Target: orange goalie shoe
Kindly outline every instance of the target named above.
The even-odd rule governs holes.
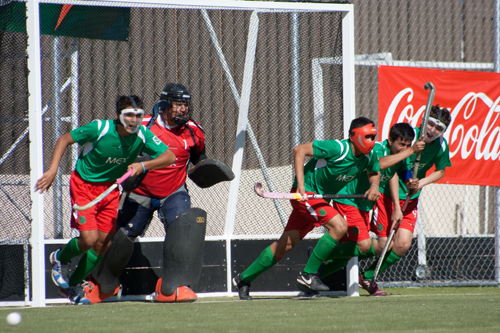
[[[113,292],[109,293],[102,293],[100,290],[98,282],[91,277],[89,277],[91,278],[83,283],[82,284],[82,285],[86,294],[86,298],[90,300],[91,304],[98,303],[99,303],[115,295],[120,294],[121,294],[121,290],[122,286],[121,285],[116,288]]]
[[[153,300],[157,302],[173,303],[182,302],[195,302],[198,298],[196,294],[190,288],[186,286],[182,286],[178,287],[172,295],[166,295],[161,292],[162,279],[160,278],[157,282],[154,295],[153,293]]]

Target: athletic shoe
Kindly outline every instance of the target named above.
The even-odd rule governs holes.
[[[70,287],[65,289],[60,289],[60,294],[67,297],[73,305],[88,305],[92,304],[90,300],[86,297],[86,294],[82,285],[80,283],[79,285]]]
[[[360,273],[359,276],[359,282],[358,280],[359,287],[361,287],[363,289],[368,290],[370,286],[370,281],[364,279],[363,273]]]
[[[298,277],[297,280],[298,283],[306,287],[311,290],[320,291],[329,291],[329,287],[322,283],[322,282],[318,274],[319,273],[311,274],[303,274],[303,272],[300,272]]]
[[[102,293],[100,289],[99,283],[91,276],[88,280],[83,280],[82,286],[84,289],[87,299],[89,299],[92,304],[99,303],[113,296],[121,293],[122,286],[120,284],[113,292],[107,293]]]
[[[52,265],[51,277],[54,283],[61,288],[65,289],[69,288],[69,263],[64,263],[57,259],[57,255],[62,249],[58,249],[50,254],[50,261]]]
[[[370,296],[386,296],[388,292],[382,291],[384,290],[379,289],[377,283],[374,283],[372,287],[371,282],[372,281],[366,280],[364,279],[363,274],[359,274],[359,286],[363,289],[367,290],[369,292]]]
[[[153,293],[153,301],[167,303],[193,302],[197,300],[198,298],[195,292],[191,290],[188,286],[180,286],[176,289],[174,293],[170,295],[166,295],[162,293],[161,289],[162,281],[161,277],[157,282],[155,290],[155,293]]]
[[[233,278],[232,282],[234,287],[238,290],[238,293],[240,300],[251,300],[253,299],[249,294],[251,284],[243,281],[241,278],[241,274],[238,274],[237,276]]]
[[[375,282],[372,287],[370,287],[368,291],[370,294],[370,296],[386,296],[387,294],[388,293],[378,288],[378,286]]]
[[[300,283],[297,282],[297,288],[304,293],[303,297],[311,297],[309,298],[316,297],[320,297],[320,293],[318,291],[312,290],[308,288]]]

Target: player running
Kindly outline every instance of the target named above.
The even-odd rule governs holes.
[[[423,187],[439,180],[445,176],[445,167],[450,167],[449,147],[446,139],[442,137],[452,120],[449,110],[435,105],[431,110],[427,125],[427,132],[424,138],[425,148],[421,153],[420,162],[417,174],[405,184],[404,179],[399,179],[399,186],[395,186],[394,195],[387,188],[376,204],[370,229],[380,238],[378,244],[380,252],[393,228],[397,228],[392,246],[384,257],[380,270],[380,273],[392,266],[406,254],[411,245],[418,212],[417,207],[420,194]],[[374,262],[360,277],[360,286],[370,292],[370,281],[373,277],[377,262]],[[401,212],[401,207],[405,200],[409,185],[411,196],[405,212]],[[408,170],[412,170],[416,155],[410,157],[411,166]],[[415,127],[415,138],[420,137],[420,129]],[[426,176],[427,171],[434,165],[436,170]],[[391,213],[392,218],[388,217]]]
[[[378,239],[370,239],[369,211],[373,209],[376,202],[356,199],[334,199],[333,205],[344,217],[348,224],[348,231],[327,259],[329,263],[321,268],[321,279],[325,278],[331,274],[345,267],[350,259],[356,256],[360,259],[369,258],[381,253],[383,247],[378,246]],[[407,170],[407,163],[406,159],[410,156],[423,150],[426,144],[422,141],[417,141],[411,146],[416,134],[409,123],[397,123],[391,127],[388,139],[382,142],[377,142],[372,152],[378,156],[381,170],[380,183],[380,192],[384,193],[390,181],[397,183],[398,178],[396,175]],[[346,185],[338,194],[349,194],[362,193],[370,187],[367,176],[362,176]],[[375,284],[370,290],[370,295],[381,296],[383,292]]]
[[[84,206],[110,187],[115,181],[129,170],[133,170],[132,176],[136,176],[149,170],[164,167],[175,162],[175,154],[141,123],[144,114],[142,100],[136,96],[120,96],[116,103],[116,120],[96,120],[61,136],[57,141],[49,168],[36,183],[35,188],[42,193],[49,189],[57,173],[61,159],[68,146],[77,143],[83,147],[70,180],[70,193],[72,205]],[[50,256],[52,267],[52,278],[55,284],[61,288],[73,304],[90,304],[89,300],[85,298],[81,282],[102,259],[108,247],[116,226],[116,213],[118,208],[120,192],[117,188],[94,206],[84,211],[73,211],[71,225],[80,232],[80,236],[70,240],[64,248],[54,251]],[[68,278],[70,259],[82,255],[76,270]],[[152,160],[139,163],[133,163],[142,150],[153,156]]]
[[[307,194],[335,194],[350,181],[369,171],[369,183],[374,185],[365,193],[369,200],[377,201],[379,194],[378,190],[379,180],[379,164],[376,155],[371,153],[374,145],[377,132],[373,122],[366,118],[362,117],[352,120],[349,131],[349,139],[343,140],[337,140],[315,141],[296,146],[293,151],[296,177],[291,190],[292,193],[299,193],[303,199],[290,201],[293,209],[283,233],[279,239],[266,248],[254,262],[245,270],[233,279],[233,284],[238,291],[241,300],[251,300],[249,293],[251,282],[278,262],[283,256],[294,248],[314,227],[324,226],[329,230],[318,242],[316,248],[321,250],[323,256],[327,256],[347,231],[347,223],[339,212],[322,199],[305,199]],[[300,276],[309,289],[316,289],[318,284],[322,284],[317,275],[317,268],[309,265]],[[306,156],[312,157],[310,161],[304,166]]]

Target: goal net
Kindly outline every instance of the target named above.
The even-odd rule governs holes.
[[[318,138],[344,138],[346,120],[352,118],[354,111],[353,93],[354,83],[352,6],[348,4],[305,4],[214,1],[208,6],[202,1],[184,5],[180,2],[150,1],[37,1],[33,2],[13,1],[2,6],[0,78],[3,102],[0,106],[1,127],[0,194],[3,200],[0,254],[2,260],[0,300],[29,300],[24,288],[39,288],[31,283],[34,279],[46,278],[44,269],[32,270],[24,284],[24,272],[29,270],[31,263],[27,249],[30,237],[40,237],[31,230],[35,223],[43,225],[42,246],[64,243],[75,235],[69,226],[71,207],[68,191],[69,177],[78,154],[76,145],[67,151],[51,189],[44,196],[31,192],[30,185],[48,168],[57,137],[95,119],[114,119],[116,96],[135,94],[143,98],[146,109],[151,110],[166,82],[178,82],[188,86],[192,95],[192,116],[205,130],[208,157],[225,161],[233,169],[235,180],[201,190],[187,180],[193,206],[204,208],[208,214],[206,240],[230,240],[241,238],[273,238],[281,232],[291,209],[288,202],[259,199],[253,192],[253,183],[262,182],[267,190],[289,191],[293,179],[292,146]],[[142,240],[162,240],[165,232],[156,215]],[[26,262],[19,270],[20,279],[9,283],[10,273],[4,273],[9,261]],[[26,53],[30,42],[39,48],[40,60],[35,68],[28,68],[36,55]],[[40,21],[40,40],[28,38],[33,30],[30,22]],[[41,130],[41,142],[35,142],[27,128]],[[331,66],[318,68],[318,59],[329,59]],[[30,14],[30,7],[39,10],[39,17],[35,20]],[[16,14],[17,20],[7,20],[4,13]],[[41,111],[32,109],[33,101],[41,105]],[[39,170],[30,173],[29,156],[32,169],[38,163]],[[40,96],[33,95],[32,86],[40,90]],[[44,159],[32,155],[38,148]],[[28,21],[22,19],[28,7]],[[314,230],[319,236],[323,230]],[[20,251],[11,250],[16,245]]]
[[[192,118],[202,125],[205,132],[208,158],[220,159],[232,168],[236,179],[202,190],[188,179],[187,183],[193,206],[207,210],[206,253],[205,284],[201,291],[235,295],[230,282],[233,275],[256,258],[255,254],[280,235],[291,211],[290,202],[258,198],[253,191],[254,183],[261,182],[265,191],[289,192],[293,179],[292,150],[294,146],[317,139],[343,139],[355,111],[353,5],[347,4],[228,1],[169,1],[152,0],[116,1],[41,0],[37,1],[2,1],[0,7],[0,159],[0,304],[22,303],[43,304],[52,297],[48,253],[77,235],[70,227],[71,204],[67,185],[80,148],[76,145],[67,150],[51,189],[44,196],[33,192],[33,184],[49,166],[56,140],[60,136],[95,119],[115,119],[115,99],[120,95],[139,95],[144,101],[146,111],[150,112],[166,82],[178,82],[188,87],[192,96]],[[450,237],[450,245],[425,238],[424,229],[409,254],[399,264],[380,276],[384,282],[414,281],[417,266],[430,262],[439,264],[444,273],[437,278],[444,282],[454,275],[456,265],[442,256],[441,246],[459,248],[470,240]],[[296,291],[294,279],[307,259],[307,247],[294,250],[277,268],[276,274],[283,278],[281,286],[266,286],[259,290]],[[485,269],[462,277],[467,281],[491,281],[491,253],[471,260],[470,268],[479,266]],[[139,244],[161,244],[165,235],[164,228],[156,215]],[[317,227],[305,238],[312,246],[325,230]],[[421,218],[432,221],[438,217],[424,212]],[[357,283],[352,273],[346,288],[350,288]],[[479,240],[481,249],[492,239]],[[158,271],[158,264],[153,262],[151,270]],[[359,109],[356,116],[368,115]],[[416,282],[431,282],[424,274],[424,279]],[[430,251],[419,251],[421,244]]]

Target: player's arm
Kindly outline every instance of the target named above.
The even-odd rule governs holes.
[[[381,157],[379,160],[381,170],[389,168],[393,166],[399,162],[409,157],[414,154],[422,151],[425,147],[425,143],[421,140],[417,140],[412,146],[412,147],[404,150],[396,154],[391,154],[387,156]]]
[[[164,152],[154,159],[147,161],[137,163],[133,163],[129,165],[129,170],[130,168],[134,169],[132,176],[135,176],[145,172],[145,171],[162,168],[172,164],[176,162],[176,157],[174,153],[169,149],[164,151]]]
[[[305,192],[304,177],[304,165],[306,156],[310,156],[312,157],[314,153],[313,148],[313,142],[310,142],[294,147],[293,151],[294,163],[294,167],[297,180],[297,191],[301,196],[302,198],[306,198]],[[305,201],[308,199],[301,199],[301,201]]]
[[[365,193],[365,197],[367,197],[367,200],[372,201],[376,201],[379,199],[380,195],[379,187],[380,183],[380,172],[368,172],[368,177],[370,186],[368,190]]]
[[[190,151],[190,160],[193,165],[195,165],[202,160],[207,159],[207,157],[205,149],[205,140],[204,133],[198,128],[198,129],[199,130],[195,131],[197,138],[197,142],[196,140],[195,146],[192,147]]]
[[[58,171],[59,165],[66,150],[68,146],[75,143],[74,139],[72,137],[70,131],[60,137],[57,141],[54,150],[52,157],[50,166],[48,170],[43,174],[41,178],[37,180],[35,187],[35,191],[39,191],[41,194],[49,189]]]
[[[198,153],[194,152],[190,152],[190,161],[195,165],[202,160],[207,159],[207,154],[206,156],[205,148]]]
[[[389,186],[394,208],[391,216],[391,220],[393,221],[390,232],[395,227],[402,221],[403,217],[403,213],[400,206],[399,199],[399,177],[397,173],[391,178],[389,182]]]
[[[431,184],[438,181],[445,176],[445,169],[439,169],[441,170],[436,170],[429,175],[424,178],[421,179],[413,178],[409,180],[409,187],[413,192],[417,192],[421,190],[424,186]]]

